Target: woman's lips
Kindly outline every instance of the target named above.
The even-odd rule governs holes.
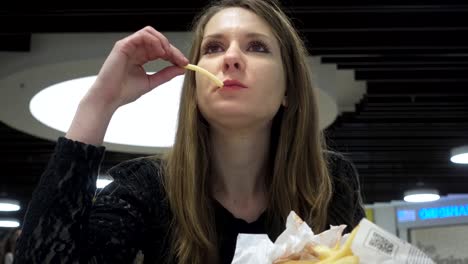
[[[221,88],[226,89],[243,89],[248,88],[248,87],[239,81],[235,80],[225,80],[224,82],[223,80],[224,86]]]

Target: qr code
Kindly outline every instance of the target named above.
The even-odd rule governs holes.
[[[395,245],[390,241],[383,236],[378,233],[374,231],[373,231],[369,237],[367,241],[367,246],[375,249],[390,256],[392,256],[395,250]]]

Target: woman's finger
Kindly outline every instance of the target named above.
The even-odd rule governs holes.
[[[172,57],[167,59],[176,65],[182,67],[182,66],[186,66],[189,62],[189,61],[184,55],[181,51],[172,45],[170,45],[171,49],[171,55]]]
[[[158,38],[167,54],[170,54],[172,51],[170,47],[170,43],[168,39],[161,33],[152,27],[150,26],[148,26],[144,28],[144,30],[151,34],[157,38]]]
[[[148,75],[150,87],[148,88],[152,89],[166,82],[179,75],[181,75],[185,73],[185,69],[177,66],[169,66],[156,73],[149,75]]]

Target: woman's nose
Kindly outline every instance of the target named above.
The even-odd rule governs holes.
[[[236,46],[231,46],[226,52],[224,55],[224,65],[223,67],[224,71],[228,71],[237,70],[235,71],[243,70],[244,66],[242,54],[241,50]]]

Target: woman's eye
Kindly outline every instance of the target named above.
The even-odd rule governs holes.
[[[249,44],[248,51],[257,52],[265,53],[269,53],[269,49],[268,49],[267,45],[260,41],[254,41]]]
[[[222,43],[216,42],[208,42],[208,43],[204,45],[202,50],[204,55],[209,54],[220,53],[225,51],[225,49]],[[247,51],[252,52],[269,53],[269,49],[267,45],[260,41],[253,41],[248,43]]]
[[[209,54],[221,52],[223,51],[223,48],[221,44],[219,43],[214,42],[210,42],[205,45],[203,49],[203,54]]]

